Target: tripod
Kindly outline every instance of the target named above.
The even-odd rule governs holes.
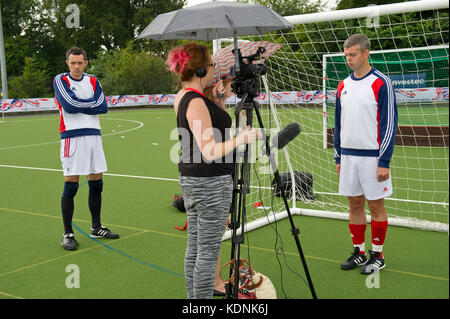
[[[246,145],[243,157],[243,162],[239,164],[239,156],[236,156],[235,170],[234,175],[234,188],[231,207],[231,216],[229,226],[232,232],[231,260],[234,259],[234,285],[229,282],[226,286],[226,298],[234,299],[238,299],[239,283],[239,275],[240,245],[244,243],[244,229],[246,217],[246,196],[249,192],[250,180],[249,145]],[[241,110],[245,110],[247,120],[246,124],[252,126],[253,116],[254,109],[265,143],[266,154],[269,158],[272,169],[274,173],[275,182],[280,190],[289,219],[291,227],[291,232],[294,237],[299,254],[313,299],[317,299],[315,291],[298,236],[300,232],[299,228],[295,226],[286,196],[274,157],[269,146],[268,138],[266,135],[259,109],[259,104],[246,92],[237,106],[235,111],[236,123],[236,127],[238,127]],[[240,234],[237,233],[238,228],[242,228]],[[230,276],[233,274],[230,268]],[[240,179],[238,174],[240,171]],[[240,219],[242,224],[239,223]]]

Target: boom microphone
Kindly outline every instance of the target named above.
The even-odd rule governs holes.
[[[284,128],[276,135],[272,138],[272,143],[274,148],[280,149],[284,148],[287,144],[297,136],[301,131],[300,125],[297,122],[293,122],[289,124]]]

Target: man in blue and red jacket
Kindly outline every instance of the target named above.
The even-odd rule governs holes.
[[[344,52],[348,65],[353,73],[338,85],[335,114],[334,153],[337,172],[340,178],[339,187],[339,193],[348,197],[349,203],[349,227],[355,252],[340,267],[346,271],[364,265],[360,271],[364,274],[371,274],[386,267],[382,252],[388,224],[387,213],[384,204],[384,198],[390,196],[393,192],[389,166],[393,151],[398,122],[398,116],[394,88],[389,78],[369,64],[370,42],[364,34],[354,34],[344,42]],[[367,222],[364,207],[367,200],[371,215],[372,249],[368,260],[365,251],[365,233]]]
[[[71,250],[77,249],[78,244],[74,237],[72,226],[72,221],[74,209],[74,198],[78,190],[80,175],[88,176],[89,192],[88,203],[92,218],[92,224],[90,236],[94,238],[104,238],[117,239],[119,235],[113,233],[107,228],[101,224],[100,218],[103,184],[102,174],[108,170],[102,144],[99,115],[108,112],[108,105],[101,86],[97,78],[83,72],[88,63],[85,51],[75,46],[67,51],[66,55],[69,72],[60,74],[55,77],[53,83],[55,94],[55,100],[60,112],[60,129],[61,141],[60,154],[64,175],[64,189],[61,201],[62,214],[64,227],[64,233],[61,244],[64,249]]]

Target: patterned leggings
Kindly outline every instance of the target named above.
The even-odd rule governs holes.
[[[188,225],[188,238],[184,266],[187,295],[188,299],[200,299],[213,298],[214,283],[215,275],[215,266],[220,250],[221,244],[221,240],[226,225],[232,199],[233,184],[231,175],[223,175],[225,176],[203,177],[196,177],[180,176],[180,184],[187,213]]]

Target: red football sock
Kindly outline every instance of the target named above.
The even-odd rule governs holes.
[[[361,254],[365,254],[365,249],[364,245],[365,239],[366,224],[349,224],[350,233],[351,235],[354,247],[358,247],[360,248],[360,252]]]
[[[374,251],[380,252],[380,254],[379,258],[382,258],[382,251],[386,235],[388,225],[388,221],[376,221],[372,220],[371,222],[372,242],[372,247]]]

